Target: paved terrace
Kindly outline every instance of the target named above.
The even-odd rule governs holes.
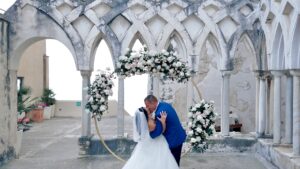
[[[0,168],[3,169],[122,169],[123,163],[110,156],[96,155],[98,156],[80,156],[79,153],[78,139],[80,136],[81,128],[81,120],[77,118],[55,118],[41,123],[34,123],[33,126],[30,130],[23,133],[23,138],[21,152],[19,158],[12,160]],[[184,157],[183,156],[181,169],[271,169],[272,167],[259,157],[252,153],[205,153],[203,154],[190,154]],[[116,134],[116,120],[110,117],[106,117],[100,123],[100,128],[104,138],[113,138]],[[125,132],[131,134],[131,118],[126,116],[125,128]]]

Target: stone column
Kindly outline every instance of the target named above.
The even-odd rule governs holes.
[[[120,139],[121,138],[124,136],[124,78],[119,78],[118,81],[118,104],[117,115],[118,113],[117,118],[117,135]]]
[[[299,156],[300,154],[300,72],[299,70],[297,71],[291,71],[291,75],[293,76],[293,152],[295,156]]]
[[[229,111],[230,89],[230,71],[222,71],[222,85],[221,96],[222,94],[221,101],[221,134],[224,136],[229,136]]]
[[[18,113],[17,106],[17,70],[9,70],[10,86],[10,107],[9,122],[9,145],[15,147],[17,139],[17,111]]]
[[[259,91],[260,87],[260,81],[259,76],[256,72],[256,98],[255,113],[255,132],[258,133],[259,119],[259,97],[260,89]]]
[[[274,97],[273,112],[274,110],[273,117],[273,143],[278,144],[280,143],[281,137],[280,132],[281,134],[281,120],[280,116],[281,108],[281,76],[284,74],[280,71],[271,71],[271,72],[274,76]]]
[[[91,115],[90,113],[85,111],[85,106],[87,102],[87,97],[88,93],[87,89],[90,84],[90,80],[91,72],[90,70],[81,70],[82,82],[82,137],[90,137],[91,135]]]
[[[285,142],[286,144],[290,144],[292,143],[293,123],[293,80],[292,76],[288,73],[286,73],[286,102],[285,127]]]
[[[262,76],[261,76],[260,80],[259,93],[259,110],[258,133],[258,137],[263,137],[261,136],[265,135],[266,123],[266,97],[267,93],[266,88],[266,77]]]

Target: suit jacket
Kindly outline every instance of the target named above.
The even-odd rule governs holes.
[[[150,136],[153,138],[157,137],[162,134],[164,135],[168,143],[170,148],[174,148],[180,145],[185,141],[186,137],[186,133],[181,124],[178,117],[176,112],[173,107],[169,104],[165,102],[159,102],[155,112],[155,117],[156,127],[154,131],[150,132]],[[161,111],[166,111],[167,115],[166,124],[166,129],[164,133],[162,133],[163,129],[161,122],[159,121],[157,117],[160,117],[160,112],[163,112]]]

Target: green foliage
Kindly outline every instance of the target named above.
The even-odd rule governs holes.
[[[26,112],[24,113],[30,112],[33,108],[34,110],[35,106],[34,104],[35,102],[38,98],[34,97],[36,98],[31,98],[30,93],[31,95],[31,89],[28,87],[23,87],[18,90],[17,103],[17,109],[19,113]]]
[[[44,89],[43,94],[41,97],[41,101],[47,105],[45,106],[50,106],[55,104],[56,100],[55,97],[55,93],[50,89],[46,89],[48,88]]]

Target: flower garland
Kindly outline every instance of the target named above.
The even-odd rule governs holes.
[[[187,142],[195,151],[200,152],[204,152],[208,147],[206,140],[215,133],[215,122],[216,116],[214,112],[214,103],[213,101],[207,102],[203,100],[201,102],[193,106],[189,109],[188,118],[188,127],[187,136],[188,134]]]
[[[124,77],[128,77],[145,73],[156,74],[160,74],[163,79],[167,79],[181,83],[182,82],[187,82],[191,76],[192,71],[188,68],[184,62],[180,61],[177,56],[177,53],[172,51],[168,52],[166,50],[162,50],[162,52],[157,54],[151,55],[145,45],[140,51],[136,51],[128,50],[124,56],[120,56],[115,71],[119,76]]]
[[[102,116],[108,109],[108,97],[112,95],[113,94],[112,89],[113,85],[113,80],[114,76],[108,72],[102,71],[101,71],[97,74],[95,79],[93,83],[88,87],[88,101],[85,107],[87,111],[92,113],[92,117],[97,116],[98,120],[100,120]]]

